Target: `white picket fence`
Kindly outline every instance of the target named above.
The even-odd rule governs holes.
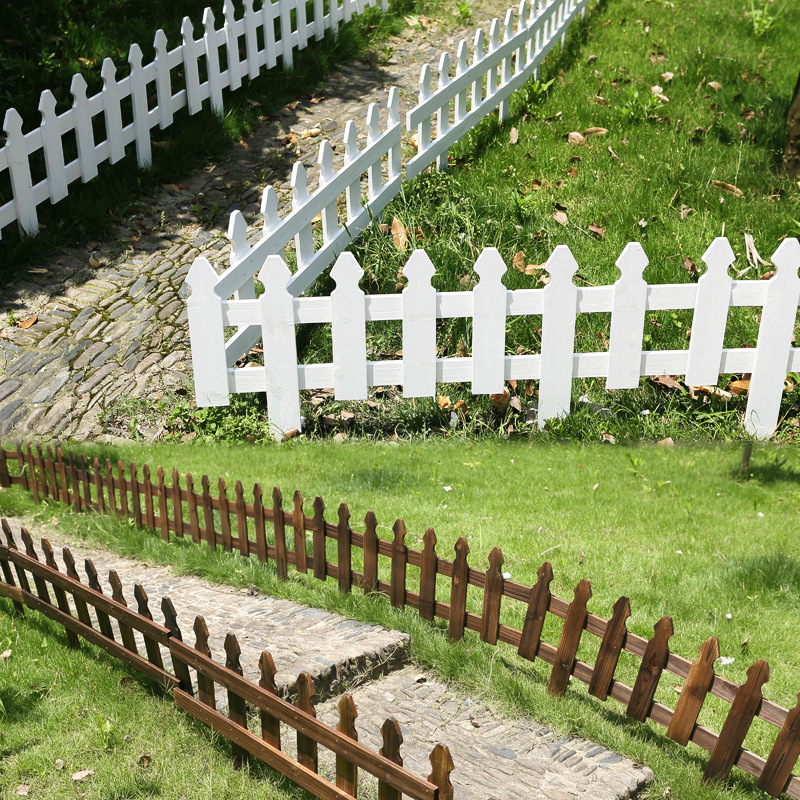
[[[378,132],[378,109],[371,105],[367,115],[367,147],[359,153],[356,146],[356,131],[351,121],[345,129],[345,164],[340,172],[333,174],[329,141],[323,142],[319,150],[320,180],[318,191],[308,194],[303,164],[294,163],[292,212],[281,219],[277,212],[277,196],[269,186],[263,196],[264,234],[252,247],[248,244],[246,224],[240,212],[232,212],[228,232],[232,243],[229,267],[221,274],[216,292],[225,299],[240,291],[252,294],[252,281],[269,255],[282,254],[294,239],[298,269],[289,286],[296,296],[307,290],[336,257],[401,191],[400,143],[402,131],[399,120],[396,89],[389,95],[389,123],[383,133]],[[499,106],[501,120],[508,117],[509,96],[534,75],[545,56],[559,39],[563,42],[570,24],[579,15],[583,16],[589,0],[522,0],[517,16],[513,8],[506,12],[503,43],[499,42],[500,23],[496,18],[491,25],[488,51],[482,29],[475,33],[472,65],[467,67],[467,40],[459,42],[455,77],[450,80],[450,55],[443,52],[439,64],[439,89],[431,92],[431,70],[427,64],[421,72],[419,104],[407,114],[406,126],[410,132],[418,128],[418,153],[406,166],[405,180],[410,180],[436,160],[440,169],[446,168],[447,149]],[[338,225],[334,214],[336,198],[346,192],[347,214],[343,225]],[[323,213],[323,238],[315,253],[312,219]],[[367,174],[367,197],[360,203],[360,180]],[[381,184],[381,162],[388,153],[387,181]],[[432,116],[436,117],[437,138],[431,142]]]
[[[314,0],[310,20],[304,0],[266,0],[256,12],[253,0],[243,0],[244,14],[237,20],[232,0],[224,0],[222,27],[218,29],[212,9],[204,9],[202,36],[195,40],[194,25],[188,17],[183,19],[181,44],[170,51],[164,31],[156,32],[154,62],[144,65],[140,45],[131,44],[128,59],[130,72],[119,80],[114,62],[106,57],[102,66],[103,89],[90,98],[83,75],[74,75],[71,86],[74,106],[59,116],[54,95],[48,89],[42,93],[39,108],[42,115],[41,125],[23,134],[21,117],[13,107],[6,112],[3,125],[7,139],[0,151],[0,172],[9,171],[13,199],[0,206],[0,231],[15,220],[28,236],[39,233],[37,206],[47,200],[56,203],[68,194],[68,185],[80,178],[84,183],[97,176],[99,163],[116,163],[125,156],[125,147],[134,142],[138,164],[143,168],[151,165],[150,129],[170,126],[175,113],[186,106],[190,115],[199,112],[207,99],[213,112],[223,112],[223,90],[238,90],[244,77],[256,78],[263,68],[270,69],[280,63],[284,69],[292,68],[294,51],[304,49],[310,39],[320,40],[363,11],[366,5],[374,6],[377,0]],[[42,150],[46,166],[46,177],[33,183],[30,156]],[[75,133],[78,157],[65,164],[64,136]],[[101,114],[105,121],[106,139],[96,142],[92,120]],[[130,98],[133,120],[123,125],[123,102]],[[155,85],[157,104],[149,108],[148,95],[151,83]],[[172,71],[180,68],[184,73],[180,88]],[[221,69],[220,48],[224,48],[226,68]],[[380,0],[382,10],[387,11],[389,0]],[[200,81],[201,63],[207,78]],[[239,54],[243,42],[244,58]]]
[[[435,397],[437,383],[471,382],[472,394],[500,393],[506,380],[539,380],[539,425],[569,413],[573,378],[605,377],[607,389],[636,389],[642,376],[683,374],[688,385],[714,385],[720,374],[752,372],[745,418],[746,431],[757,437],[768,438],[776,428],[786,372],[800,371],[800,348],[791,347],[800,299],[800,241],[786,238],[772,257],[776,274],[769,280],[732,280],[727,270],[736,258],[727,239],[718,237],[702,256],[707,268],[697,283],[648,285],[641,275],[649,262],[640,244],[629,243],[617,261],[621,277],[611,286],[577,287],[572,280],[579,267],[567,246],[557,246],[546,265],[551,281],[541,289],[507,290],[501,281],[507,267],[497,250],[487,247],[474,265],[480,280],[471,292],[437,292],[430,283],[436,269],[424,251],[416,250],[403,269],[408,284],[401,294],[365,295],[358,285],[363,272],[351,253],[341,253],[331,272],[337,287],[328,297],[296,297],[290,289],[292,274],[280,256],[269,255],[258,275],[266,290],[259,299],[223,300],[215,290],[218,276],[206,258],[196,259],[186,279],[192,292],[188,308],[196,397],[199,406],[227,405],[231,393],[266,391],[269,418],[276,438],[293,428],[302,429],[299,390],[334,387],[336,400],[366,399],[369,385],[402,385],[405,397]],[[694,309],[689,350],[642,351],[645,314],[673,309]],[[307,323],[329,323],[332,327],[333,363],[299,365],[294,326]],[[235,368],[226,353],[225,326],[260,327],[265,366]],[[371,361],[367,360],[366,322],[401,319],[403,342],[401,360]],[[436,320],[459,317],[472,319],[472,356],[439,359],[436,348]],[[755,348],[723,347],[729,307],[759,305],[763,309]],[[542,315],[541,353],[537,355],[508,355],[505,334],[508,316]],[[576,314],[611,312],[608,352],[575,353]]]

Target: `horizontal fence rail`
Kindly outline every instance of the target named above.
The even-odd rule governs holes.
[[[38,611],[65,627],[69,647],[80,648],[80,638],[95,644],[173,693],[176,705],[232,742],[234,762],[242,766],[248,753],[289,778],[317,798],[341,800],[357,797],[358,769],[377,778],[379,796],[400,798],[400,794],[416,800],[449,800],[453,797],[449,776],[453,768],[447,747],[436,744],[430,755],[432,775],[426,780],[403,768],[399,750],[402,738],[397,720],[387,719],[383,726],[383,748],[379,754],[358,742],[354,721],[358,713],[351,696],[344,694],[338,704],[339,723],[335,729],[316,719],[313,682],[308,672],[298,675],[296,703],[291,703],[278,696],[274,680],[276,669],[270,652],[264,651],[259,660],[261,678],[258,685],[243,677],[238,640],[231,632],[224,638],[225,664],[212,659],[205,620],[198,616],[194,620],[195,646],[185,644],[171,599],[164,597],[161,604],[164,626],[153,621],[146,592],[138,583],[133,589],[138,611],[128,608],[119,578],[113,569],[109,575],[113,598],[104,595],[93,563],[88,558],[84,563],[88,586],[81,582],[69,547],[62,550],[66,572],[60,571],[48,539],[41,539],[42,561],[26,528],[20,532],[25,551],[19,551],[8,520],[1,520],[6,543],[0,545],[0,595],[12,599],[17,613],[24,613],[25,607]],[[321,745],[336,755],[335,783],[319,775],[318,749]],[[297,734],[297,760],[287,755],[281,749],[281,723]],[[260,717],[260,737],[248,730],[248,708]],[[224,690],[227,697],[227,714],[217,709],[217,690]],[[171,660],[172,673],[164,668],[166,656]]]
[[[727,239],[718,237],[702,256],[707,268],[697,283],[648,285],[641,275],[649,262],[640,243],[629,243],[617,261],[621,276],[613,285],[578,288],[573,279],[579,268],[568,247],[557,246],[545,266],[551,280],[541,289],[507,290],[501,281],[507,267],[496,248],[486,248],[474,265],[480,280],[471,292],[437,292],[430,283],[436,268],[423,250],[414,251],[403,271],[409,285],[400,294],[366,295],[358,285],[364,273],[351,253],[341,253],[331,273],[337,287],[329,297],[293,297],[290,271],[279,256],[269,256],[258,276],[266,290],[259,299],[222,300],[214,290],[216,274],[207,259],[196,259],[186,279],[192,293],[187,304],[198,406],[228,405],[230,393],[266,391],[269,418],[276,438],[302,426],[299,390],[334,387],[336,400],[366,400],[369,385],[402,384],[405,397],[435,397],[437,382],[471,382],[472,394],[502,393],[505,380],[539,379],[538,424],[569,414],[573,377],[605,377],[607,389],[636,389],[642,376],[685,374],[688,386],[716,384],[720,374],[752,372],[744,423],[749,434],[767,439],[777,426],[785,375],[800,370],[800,348],[792,347],[800,295],[800,241],[786,238],[774,254],[775,274],[768,280],[733,280],[727,271],[736,258]],[[643,351],[643,329],[647,311],[693,308],[692,333],[688,350]],[[332,332],[333,363],[298,365],[295,326],[307,323],[330,323]],[[366,323],[378,320],[402,320],[402,359],[387,361],[367,361]],[[507,355],[505,337],[508,316],[542,315],[541,353],[537,355]],[[458,317],[472,318],[472,356],[437,358],[436,320]],[[729,309],[736,306],[761,306],[762,312],[756,347],[728,348],[723,347]],[[611,311],[608,351],[575,353],[576,315]],[[225,342],[225,325],[249,331],[248,343],[262,339],[264,367],[234,368],[235,338]]]
[[[278,578],[287,578],[289,566],[320,580],[335,579],[341,592],[361,591],[386,595],[395,609],[414,608],[424,620],[445,619],[451,642],[463,639],[465,630],[477,631],[482,641],[495,645],[503,641],[528,660],[540,659],[551,666],[548,692],[563,696],[571,677],[588,685],[588,693],[602,701],[610,697],[625,706],[627,716],[640,721],[651,719],[667,729],[666,736],[684,746],[691,741],[711,753],[703,776],[708,780],[725,780],[734,766],[757,778],[761,789],[778,798],[782,792],[800,799],[800,779],[791,773],[800,752],[800,703],[790,711],[762,696],[761,688],[770,675],[763,659],[752,665],[742,686],[715,674],[713,664],[720,654],[717,638],[710,637],[692,662],[668,649],[674,631],[672,618],[664,616],[655,624],[653,637],[648,640],[627,630],[631,609],[628,597],[619,597],[608,620],[588,611],[592,585],[584,579],[575,588],[571,602],[551,594],[552,566],[546,561],[539,569],[534,587],[504,578],[502,549],[493,548],[486,572],[469,567],[469,544],[464,536],[456,541],[453,561],[438,556],[434,528],[426,530],[422,552],[405,545],[406,527],[401,518],[394,523],[392,541],[379,538],[376,516],[368,511],[362,532],[351,529],[348,505],[340,504],[335,524],[326,520],[323,498],[313,500],[313,517],[304,513],[304,497],[295,491],[291,508],[285,510],[280,489],[273,489],[271,508],[257,483],[249,504],[240,481],[235,485],[235,501],[229,501],[225,482],[221,478],[214,496],[207,476],[201,479],[202,492],[195,492],[192,475],[186,474],[184,491],[178,471],[173,469],[169,487],[159,466],[155,485],[145,464],[142,482],[133,463],[128,472],[120,461],[114,470],[107,460],[104,471],[96,458],[91,471],[86,459],[65,458],[60,448],[34,451],[19,444],[16,451],[0,451],[0,486],[22,485],[38,501],[46,499],[71,505],[76,511],[107,511],[131,518],[169,540],[171,531],[178,537],[190,535],[194,541],[274,562]],[[780,730],[767,759],[741,747],[755,717]],[[732,705],[719,734],[697,722],[704,702],[709,693]],[[653,699],[664,671],[685,681],[674,710]],[[633,687],[614,677],[623,651],[641,660]],[[594,666],[576,658],[584,631],[601,640]],[[557,645],[541,640],[548,614],[564,621]],[[501,623],[501,607],[513,601],[520,628]],[[185,646],[175,653],[179,663],[189,663]],[[482,612],[469,611],[470,597],[478,599]],[[3,567],[6,584],[13,583],[10,568]],[[15,588],[6,594],[20,602]],[[329,544],[336,560],[328,561]]]
[[[86,79],[79,73],[72,78],[73,107],[59,115],[56,110],[56,99],[50,90],[43,91],[40,102],[41,124],[24,134],[20,115],[13,107],[5,112],[3,127],[7,141],[0,151],[0,175],[7,170],[13,197],[0,206],[0,230],[15,221],[26,235],[38,234],[37,206],[49,199],[54,204],[68,195],[68,185],[79,179],[85,183],[98,175],[98,166],[106,161],[113,164],[124,158],[126,147],[134,143],[138,165],[146,169],[152,162],[151,129],[171,126],[175,113],[184,108],[195,115],[207,101],[213,112],[223,113],[223,90],[236,91],[245,78],[253,79],[279,64],[285,69],[292,68],[294,51],[305,49],[311,40],[320,40],[369,6],[374,6],[377,0],[314,0],[309,15],[305,0],[265,0],[256,11],[253,0],[244,0],[242,16],[237,20],[232,0],[224,0],[222,27],[217,28],[214,12],[206,7],[202,20],[202,36],[195,40],[195,26],[187,16],[183,19],[181,44],[169,50],[166,34],[159,29],[154,40],[155,59],[144,65],[140,45],[131,45],[128,57],[129,73],[119,79],[117,67],[109,57],[102,64],[103,89],[97,94],[88,98]],[[32,168],[32,158],[42,152],[46,171],[39,177]],[[106,138],[97,141],[94,122],[102,118]],[[388,10],[387,0],[381,0],[382,11]],[[77,147],[76,155],[68,162],[68,156]],[[155,91],[156,101],[148,99]]]

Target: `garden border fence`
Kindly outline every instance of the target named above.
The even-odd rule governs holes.
[[[472,291],[437,292],[430,283],[436,268],[424,251],[416,250],[403,268],[408,284],[401,294],[366,295],[358,285],[364,273],[351,253],[342,253],[330,273],[337,285],[330,296],[294,297],[291,273],[280,256],[269,256],[258,276],[266,290],[259,299],[222,300],[216,291],[217,274],[206,258],[196,258],[185,281],[192,290],[187,308],[198,406],[228,405],[230,393],[266,391],[268,415],[276,439],[302,427],[299,390],[333,387],[336,400],[368,399],[368,386],[402,384],[405,397],[435,397],[437,382],[471,382],[472,394],[502,394],[506,380],[539,379],[538,424],[569,414],[573,378],[605,377],[607,389],[637,389],[641,376],[685,374],[688,386],[715,385],[720,374],[752,373],[744,422],[748,434],[767,439],[777,427],[786,373],[800,370],[800,348],[792,346],[800,295],[800,241],[786,238],[774,254],[775,274],[768,280],[733,280],[728,272],[736,257],[727,238],[717,237],[702,256],[707,268],[696,283],[647,285],[641,274],[649,262],[640,243],[629,243],[616,262],[621,277],[612,285],[577,287],[573,279],[579,267],[567,246],[557,246],[544,267],[551,279],[543,288],[507,290],[501,281],[507,267],[497,249],[486,248],[474,264],[479,281]],[[642,350],[646,313],[673,309],[694,309],[688,350]],[[298,364],[295,326],[306,323],[331,323],[333,363]],[[402,320],[402,356],[397,360],[367,361],[366,324],[378,320]],[[437,358],[436,321],[456,317],[472,318],[471,357]],[[506,354],[507,319],[523,315],[542,315],[541,353],[536,355]],[[756,347],[724,348],[729,309],[738,306],[762,306]],[[576,315],[611,311],[608,351],[575,353]],[[261,339],[265,366],[248,363],[246,368],[234,366],[249,346]],[[239,333],[225,342],[225,326],[238,326]]]
[[[126,155],[125,148],[134,143],[139,167],[148,168],[152,163],[151,129],[171,126],[175,113],[186,106],[192,115],[200,111],[207,100],[213,112],[223,113],[223,89],[238,90],[245,77],[251,79],[280,63],[284,69],[292,68],[294,51],[305,49],[311,39],[322,40],[328,31],[336,35],[339,26],[376,4],[376,0],[340,0],[313,0],[312,15],[308,16],[305,0],[266,0],[256,12],[253,0],[243,0],[243,16],[236,20],[233,0],[223,0],[223,26],[217,30],[214,12],[207,6],[202,17],[203,35],[195,40],[193,22],[185,16],[182,25],[182,43],[170,51],[164,30],[158,30],[154,39],[155,59],[145,65],[139,44],[131,44],[128,57],[130,73],[117,80],[117,68],[111,58],[104,59],[102,66],[103,90],[89,98],[84,76],[76,73],[71,84],[73,107],[58,115],[55,96],[49,89],[42,92],[39,108],[42,124],[23,134],[21,115],[13,108],[6,110],[3,126],[7,139],[0,151],[0,172],[9,171],[13,197],[0,207],[0,230],[15,221],[26,235],[38,234],[37,206],[49,199],[54,204],[68,195],[68,185],[80,178],[84,183],[96,177],[101,162],[117,163]],[[32,176],[31,157],[42,150],[47,174],[41,180]],[[65,164],[64,136],[75,135],[78,157]],[[105,139],[97,142],[92,121],[102,115],[105,125]],[[172,71],[183,68],[183,80],[178,88]],[[154,106],[147,97],[152,83],[158,96]],[[123,106],[130,103],[130,122],[123,121]],[[380,0],[382,11],[388,11],[388,0]],[[239,53],[244,39],[244,57]],[[201,64],[206,78],[201,81]]]
[[[767,662],[758,659],[747,671],[747,681],[740,686],[714,673],[713,663],[720,655],[718,639],[711,637],[703,643],[695,662],[669,651],[674,622],[666,615],[654,625],[654,636],[648,640],[627,630],[625,621],[632,615],[628,597],[619,597],[608,621],[588,611],[592,585],[584,578],[575,588],[571,603],[551,594],[552,566],[547,561],[538,569],[536,585],[529,586],[504,578],[502,549],[493,547],[486,572],[468,566],[470,548],[464,535],[457,540],[453,562],[436,553],[435,529],[427,528],[422,552],[405,545],[406,527],[401,518],[394,523],[391,542],[378,537],[376,516],[367,512],[362,533],[351,528],[348,505],[339,505],[337,523],[326,522],[324,500],[315,497],[312,517],[303,513],[304,497],[295,491],[291,509],[284,509],[280,489],[272,491],[272,508],[258,483],[254,486],[252,503],[247,502],[240,480],[235,484],[235,500],[228,500],[226,482],[220,479],[213,497],[208,476],[201,477],[202,492],[196,493],[192,476],[187,473],[183,490],[178,469],[172,470],[170,486],[160,466],[153,485],[148,465],[142,466],[142,482],[133,463],[128,477],[123,463],[105,462],[105,473],[96,457],[90,470],[86,457],[65,456],[60,448],[24,448],[20,442],[15,451],[0,450],[0,488],[21,485],[37,501],[61,502],[79,511],[106,512],[132,518],[137,524],[159,532],[162,538],[191,536],[193,542],[274,562],[278,578],[286,579],[290,566],[319,580],[335,579],[340,591],[386,594],[394,608],[416,608],[421,618],[446,620],[450,641],[463,639],[465,628],[477,632],[483,642],[494,645],[504,641],[530,662],[538,658],[552,666],[547,691],[557,696],[563,695],[572,677],[588,685],[590,694],[604,702],[609,696],[625,706],[628,717],[644,722],[649,718],[666,728],[668,737],[686,747],[689,740],[711,753],[703,776],[707,780],[725,780],[734,765],[758,779],[758,787],[776,798],[783,792],[800,799],[800,777],[791,774],[800,753],[800,702],[791,711],[763,697],[761,689],[770,676]],[[766,760],[741,746],[756,716],[780,730]],[[708,693],[732,704],[719,734],[696,722]],[[685,680],[674,710],[654,699],[663,672]],[[623,651],[642,660],[632,688],[613,677]],[[575,657],[584,631],[602,640],[594,666]],[[541,639],[548,613],[564,621],[557,646]],[[520,629],[500,622],[503,598],[520,608]],[[482,613],[469,611],[469,586],[482,593]],[[410,589],[408,566],[419,569],[419,584]],[[354,568],[353,555],[360,550],[361,569]],[[329,544],[336,560],[328,561]],[[380,559],[388,560],[388,568],[381,569]]]
[[[343,694],[338,704],[339,722],[335,729],[317,719],[313,702],[314,688],[311,676],[303,671],[297,678],[295,704],[279,697],[275,682],[276,667],[268,650],[263,651],[259,660],[261,677],[258,685],[243,677],[237,636],[229,632],[224,640],[225,664],[212,659],[205,620],[199,616],[194,620],[195,646],[185,644],[172,600],[162,597],[163,626],[153,620],[148,597],[141,585],[134,585],[137,612],[129,608],[116,570],[108,573],[113,597],[104,596],[93,561],[84,561],[88,586],[80,581],[72,552],[65,547],[62,554],[67,574],[59,570],[50,542],[42,538],[43,563],[26,528],[20,531],[25,553],[18,549],[8,520],[1,519],[6,542],[0,545],[0,595],[12,600],[17,613],[22,614],[26,605],[65,627],[69,647],[78,649],[82,637],[173,693],[176,705],[232,742],[233,761],[241,767],[249,753],[322,800],[343,800],[357,796],[358,769],[377,778],[379,797],[399,800],[401,795],[418,800],[452,800],[453,790],[448,778],[454,767],[447,747],[437,743],[430,755],[432,773],[426,781],[401,765],[400,749],[403,739],[398,722],[390,718],[382,725],[383,745],[380,754],[359,743],[354,723],[357,713],[352,696]],[[322,746],[336,754],[335,784],[319,774],[318,748]],[[281,722],[297,735],[297,760],[281,750]],[[248,730],[248,704],[259,713],[261,738]],[[227,715],[217,709],[216,685],[227,691]],[[163,652],[170,654],[173,672],[166,671]]]

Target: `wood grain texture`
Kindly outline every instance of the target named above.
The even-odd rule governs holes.
[[[551,597],[550,588],[553,577],[552,565],[548,562],[544,562],[537,572],[537,583],[531,588],[529,599],[518,650],[519,655],[531,661],[535,659],[538,651],[542,632]]]
[[[295,490],[293,497],[293,518],[295,561],[295,565],[298,572],[307,574],[306,530],[305,525],[305,517],[303,511],[303,497],[299,490]]]
[[[211,708],[216,708],[216,700],[214,683],[212,679],[201,670],[197,670],[197,677],[198,697],[200,701]],[[195,634],[195,650],[208,658],[212,657],[208,641],[209,637],[209,632],[205,621],[203,617],[198,615],[195,619],[193,627]]]
[[[450,781],[450,775],[455,767],[448,747],[437,743],[430,755],[430,760],[432,771],[427,780],[438,787],[438,800],[453,800],[453,787]]]
[[[433,528],[428,528],[423,538],[422,562],[420,572],[419,611],[420,617],[427,620],[433,620],[435,615],[436,589],[436,580],[438,560],[435,550],[437,539]]]
[[[462,536],[457,540],[455,547],[456,557],[452,567],[450,610],[448,630],[448,637],[451,642],[462,640],[466,621],[466,610],[467,590],[469,583],[469,576],[468,555],[470,551],[466,537]]]
[[[575,658],[582,634],[588,615],[587,604],[592,595],[590,583],[584,578],[574,589],[574,598],[568,609],[557,650],[555,662],[552,669],[547,689],[549,693],[559,696],[564,694],[575,664]]]
[[[345,694],[340,699],[337,706],[339,718],[336,728],[339,733],[358,742],[358,735],[355,725],[355,721],[358,715],[356,706],[351,695]],[[343,755],[336,755],[336,785],[345,792],[348,796],[357,797],[358,777],[358,768]]]
[[[261,653],[259,660],[260,677],[259,682],[260,687],[271,694],[278,696],[278,692],[275,681],[276,668],[271,654],[266,650]],[[280,749],[281,743],[280,721],[266,710],[260,708],[261,736],[266,742],[275,748]]]
[[[403,742],[403,738],[399,723],[394,719],[388,718],[381,727],[382,741],[382,746],[379,752],[381,756],[400,766],[404,765],[400,752],[400,748]],[[400,791],[382,780],[379,780],[378,789],[378,800],[401,800],[402,796]]]
[[[298,709],[308,716],[316,718],[316,712],[313,701],[315,692],[311,676],[305,672],[301,672],[297,679],[297,692],[296,705]],[[318,751],[315,739],[299,731],[297,731],[297,756],[299,763],[314,773],[318,772]]]
[[[390,601],[393,608],[401,609],[405,607],[407,550],[405,543],[406,529],[403,519],[397,519],[393,527],[394,538],[392,544],[392,553],[390,587]]]
[[[653,700],[662,672],[666,666],[669,654],[668,642],[674,631],[672,620],[670,616],[663,616],[654,627],[654,635],[649,641],[640,666],[627,709],[627,715],[642,722],[646,720],[649,715],[653,704]]]
[[[592,695],[603,701],[606,699],[627,634],[626,621],[631,615],[630,603],[628,598],[623,596],[616,601],[599,650],[588,691]]]
[[[350,593],[352,580],[352,557],[351,530],[349,524],[350,514],[348,506],[342,502],[338,510],[337,545],[338,586],[340,592]]]
[[[377,521],[374,512],[368,511],[365,517],[363,540],[363,569],[362,588],[365,594],[376,592],[378,577],[378,550]]]
[[[800,702],[789,712],[771,751],[757,784],[759,789],[777,798],[786,789],[791,776],[792,770],[800,754]],[[797,700],[800,701],[800,693]]]
[[[668,736],[683,746],[687,744],[697,720],[704,701],[714,679],[714,663],[720,656],[719,641],[714,637],[710,637],[701,646],[699,658],[692,665],[683,686],[670,724],[667,731]]]
[[[495,546],[489,554],[489,567],[486,574],[483,603],[481,633],[481,639],[490,644],[497,644],[500,622],[500,612],[504,581],[502,573],[502,567],[504,563],[504,559],[501,548]]]

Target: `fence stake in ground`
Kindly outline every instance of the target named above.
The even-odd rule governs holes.
[[[438,560],[435,549],[437,539],[433,528],[429,527],[424,534],[423,541],[424,545],[422,555],[420,573],[419,612],[421,618],[428,620],[433,620],[435,615],[436,595],[436,579]]]
[[[716,637],[710,637],[701,646],[699,658],[692,665],[683,687],[671,721],[666,735],[685,747],[688,742],[706,696],[714,680],[714,671],[713,664],[720,656],[719,642]]]
[[[627,633],[626,620],[630,617],[631,613],[629,598],[623,596],[618,599],[614,606],[611,619],[608,621],[595,664],[588,690],[590,694],[603,701],[606,700],[621,651],[624,645]]]
[[[557,696],[563,695],[574,667],[575,659],[581,636],[588,617],[587,604],[592,595],[590,583],[584,578],[574,589],[574,598],[568,609],[561,635],[547,690],[548,692]]]
[[[362,588],[365,595],[376,591],[378,580],[378,553],[377,520],[373,511],[368,511],[365,516],[363,540],[363,575]]]
[[[384,723],[381,729],[383,744],[379,752],[383,757],[402,767],[403,760],[400,754],[400,747],[404,741],[399,724],[395,719],[389,718]],[[378,800],[402,800],[402,792],[380,780],[378,790]]]
[[[337,724],[337,731],[358,742],[358,734],[354,724],[358,714],[352,696],[346,694],[341,697],[338,704],[339,720]],[[357,767],[341,755],[337,753],[336,760],[336,785],[353,797],[357,797]]]
[[[627,709],[627,714],[631,717],[640,721],[645,721],[649,715],[651,710],[655,693],[663,670],[666,666],[669,656],[668,642],[674,631],[672,619],[668,616],[663,616],[654,627],[654,635],[648,643],[640,666]]]
[[[229,710],[228,717],[235,724],[247,729],[247,716],[245,700],[229,688],[227,692]],[[236,637],[229,632],[225,637],[224,647],[226,655],[226,668],[241,676],[243,672],[240,661],[241,651]],[[232,748],[233,757],[236,768],[241,768],[247,760],[247,751],[233,743]]]
[[[316,718],[316,713],[313,702],[314,688],[311,676],[305,672],[301,672],[297,679],[297,694],[296,705],[299,709],[312,717]],[[318,752],[316,743],[312,738],[297,732],[297,758],[299,763],[316,773],[318,769]]]
[[[276,668],[271,654],[266,650],[261,653],[259,661],[260,677],[259,686],[277,697],[278,693],[275,683]],[[261,708],[260,712],[261,730],[262,739],[275,748],[280,750],[281,744],[280,724],[279,720]]]
[[[449,640],[452,642],[462,640],[466,620],[466,606],[469,571],[467,559],[469,552],[469,546],[466,538],[462,535],[457,541],[455,547],[456,556],[453,566],[450,601],[450,612],[448,634]]]
[[[529,660],[533,661],[538,653],[541,636],[551,596],[549,587],[553,578],[552,565],[548,562],[544,562],[537,572],[537,582],[531,589],[528,605],[518,650],[520,656]]]
[[[341,503],[338,510],[337,549],[338,587],[342,593],[351,593],[352,569],[351,557],[352,553],[351,542],[351,530],[349,524],[350,513],[346,504]]]
[[[772,748],[766,764],[758,781],[758,787],[775,797],[779,796],[785,789],[790,778],[792,769],[800,754],[800,701],[797,706],[788,713],[777,739]]]
[[[92,627],[92,623],[87,604],[83,599],[73,593],[73,601],[75,605],[79,620],[88,627]],[[69,548],[65,546],[62,551],[63,558],[67,571],[68,577],[80,583],[80,578],[77,572],[74,558]]]
[[[137,610],[138,614],[152,621],[153,619],[152,614],[149,608],[149,602],[148,597],[143,587],[139,584],[134,584],[134,597],[137,602]],[[163,669],[163,662],[160,649],[158,643],[146,635],[144,637],[145,647],[148,659],[151,663],[160,669]]]
[[[116,571],[112,569],[109,572],[108,580],[112,590],[112,599],[121,605],[127,607],[127,603],[124,597],[121,582]],[[118,619],[118,623],[123,644],[129,651],[138,654],[138,649],[132,628],[126,623]]]
[[[216,708],[214,681],[208,676],[198,669],[197,675],[198,699],[204,704],[212,708]],[[193,628],[195,635],[195,642],[194,649],[209,659],[212,657],[208,642],[209,634],[207,626],[202,616],[196,616]]]
[[[178,641],[183,641],[182,635],[177,620],[177,615],[172,602],[169,597],[162,598],[161,608],[165,622],[165,626],[169,631],[171,636]],[[188,694],[194,696],[191,678],[187,664],[172,652],[173,668],[181,689]]]

